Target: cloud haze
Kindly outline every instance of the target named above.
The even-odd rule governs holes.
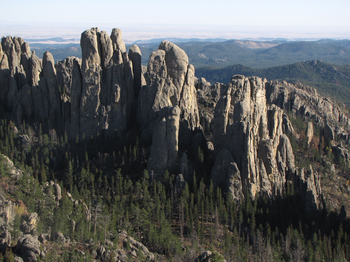
[[[347,16],[350,9],[350,0],[299,0],[291,1],[269,0],[224,1],[192,0],[164,1],[156,0],[144,1],[138,0],[130,1],[108,0],[101,1],[85,0],[68,0],[52,1],[36,0],[28,1],[19,0],[2,2],[2,15],[0,19],[0,35],[17,35],[26,38],[39,38],[56,37],[73,38],[79,41],[81,32],[92,27],[97,27],[108,32],[115,27],[121,28],[125,40],[130,42],[141,39],[174,37],[189,38],[214,38],[237,39],[266,37],[271,38],[307,38],[311,39],[328,38],[350,38],[350,21]]]

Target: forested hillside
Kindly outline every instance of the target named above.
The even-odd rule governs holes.
[[[229,82],[232,76],[236,74],[240,74],[248,76],[257,76],[273,80],[286,81],[292,83],[302,83],[314,87],[321,93],[332,97],[339,101],[349,104],[350,102],[350,69],[349,65],[338,66],[326,63],[316,60],[311,60],[313,61],[300,62],[294,64],[262,69],[255,69],[241,65],[235,65],[223,68],[206,67],[196,69],[196,77],[203,77],[208,81],[212,83],[220,82],[225,83]]]
[[[271,67],[281,66],[309,60],[320,60],[326,63],[337,65],[345,65],[350,64],[350,40],[328,40],[328,39],[316,41],[289,41],[285,39],[281,39],[269,41],[231,40],[199,40],[201,39],[193,40],[172,39],[171,41],[175,43],[186,52],[191,62],[196,68],[207,67],[225,67],[239,64],[256,69]],[[79,44],[31,44],[32,47],[40,58],[47,51],[52,53],[56,61],[63,60],[69,56],[75,56],[81,58],[81,50]],[[150,56],[153,51],[157,50],[158,46],[162,39],[156,39],[137,43],[142,53],[142,64],[147,65]],[[126,48],[130,48],[133,44],[128,44]]]
[[[63,137],[56,138],[24,125],[14,134],[14,124],[2,119],[1,130],[1,152],[10,156],[22,174],[16,178],[9,174],[5,162],[1,159],[2,185],[2,195],[8,199],[23,201],[25,207],[14,213],[14,227],[8,229],[14,242],[20,234],[17,228],[26,217],[34,212],[38,214],[36,225],[32,232],[43,239],[47,236],[47,229],[50,228],[51,242],[43,242],[45,256],[41,256],[41,261],[91,261],[92,257],[109,259],[113,256],[121,258],[133,250],[126,241],[120,248],[120,239],[124,239],[123,230],[129,235],[142,242],[154,255],[154,261],[194,261],[198,254],[208,249],[222,254],[227,261],[235,261],[261,259],[265,261],[299,260],[306,261],[315,261],[349,259],[348,252],[350,246],[348,234],[350,225],[344,208],[334,211],[330,205],[321,210],[305,214],[305,206],[298,193],[289,186],[284,194],[272,200],[262,196],[252,199],[248,196],[239,203],[233,202],[231,194],[225,194],[218,188],[214,188],[212,183],[205,184],[200,172],[195,173],[187,183],[166,172],[162,180],[152,180],[144,168],[146,164],[142,157],[142,148],[139,144],[123,146],[123,142],[117,139],[107,139],[102,136],[96,139],[78,143]],[[298,161],[305,162],[305,156],[311,154],[310,163],[317,168],[322,162],[320,158],[327,155],[327,148],[318,150],[315,144],[316,154],[306,148],[305,144],[299,140]],[[137,250],[137,257],[129,257],[135,261],[150,261],[152,256]],[[54,189],[47,181],[55,181],[61,189],[60,201]],[[27,135],[31,136],[32,145],[24,145],[22,141]],[[4,261],[11,261],[10,248],[4,254]],[[104,245],[105,249],[104,253],[96,253],[100,245]],[[323,183],[329,183],[328,174],[324,173]],[[198,172],[204,162],[198,157]],[[63,240],[55,236],[63,233]]]

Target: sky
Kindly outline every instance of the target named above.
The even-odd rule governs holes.
[[[81,32],[92,27],[97,27],[108,32],[115,27],[122,29],[124,38],[131,41],[142,39],[169,37],[227,38],[236,39],[265,37],[302,38],[333,38],[350,39],[350,21],[349,16],[350,0],[253,0],[215,0],[179,0],[175,1],[157,0],[135,0],[131,1],[107,0],[61,0],[57,1],[43,0],[19,0],[15,1],[2,1],[1,5],[2,13],[0,20],[0,36],[11,35],[17,35],[26,38],[35,38],[60,36],[80,39]]]

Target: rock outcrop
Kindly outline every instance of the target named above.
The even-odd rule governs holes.
[[[222,254],[216,252],[208,251],[204,251],[193,261],[196,262],[202,262],[219,261],[226,262]]]
[[[283,113],[282,109],[274,104],[269,105],[266,97],[271,84],[264,79],[256,77],[246,77],[237,75],[232,78],[231,83],[222,88],[220,99],[215,107],[214,132],[215,163],[211,175],[214,185],[223,187],[230,192],[235,199],[239,199],[248,192],[253,198],[257,194],[263,194],[269,197],[283,194],[287,181],[293,181],[298,174],[294,162],[294,154],[288,136],[284,134],[283,130],[293,132],[289,126],[289,121]],[[320,186],[314,180],[300,179],[306,183],[308,188]],[[316,190],[311,190],[313,197],[317,199],[321,192]]]
[[[70,138],[75,140],[76,136],[89,138],[103,131],[110,135],[116,132],[125,132],[129,127],[130,123],[136,119],[136,99],[135,94],[139,93],[142,78],[141,69],[141,53],[138,47],[134,46],[130,51],[128,55],[119,29],[113,29],[111,36],[97,28],[93,28],[82,33],[81,39],[82,59],[70,57],[55,64],[53,56],[48,52],[44,54],[42,60],[37,57],[34,52],[30,52],[29,45],[23,39],[16,37],[9,37],[3,38],[0,53],[0,84],[1,104],[4,109],[12,112],[13,118],[17,124],[21,124],[23,120],[45,122],[50,129],[55,129],[62,132],[67,131]],[[134,72],[137,76],[134,84]]]
[[[312,122],[308,122],[306,133],[307,144],[308,146],[309,147],[312,140],[313,139],[314,131]]]
[[[6,170],[4,171],[7,171],[11,177],[12,178],[16,179],[14,180],[18,180],[22,177],[23,173],[22,170],[19,169],[15,167],[12,161],[6,156],[2,154],[0,154],[0,158],[1,164]]]
[[[22,221],[20,227],[21,231],[25,234],[33,234],[35,233],[38,217],[37,213],[31,213],[27,215],[26,215]]]
[[[154,253],[150,252],[148,248],[140,242],[136,241],[133,237],[127,235],[126,231],[119,231],[119,235],[118,244],[114,248],[113,242],[109,241],[106,242],[106,246],[100,246],[99,248],[92,250],[92,254],[94,258],[103,261],[138,261],[144,259],[148,261],[156,261]],[[107,250],[107,245],[110,247]]]
[[[146,149],[144,154],[147,161],[147,168],[153,178],[163,175],[167,169],[172,173],[183,174],[185,180],[192,176],[197,155],[203,154],[213,156],[215,162],[211,172],[213,183],[231,193],[234,199],[239,200],[248,192],[253,196],[261,194],[271,197],[282,193],[288,181],[293,181],[303,173],[295,167],[293,151],[288,136],[295,133],[288,115],[297,114],[307,118],[313,118],[316,125],[324,125],[323,134],[327,141],[334,141],[336,137],[348,140],[350,134],[342,127],[350,125],[350,121],[342,107],[323,97],[319,96],[315,89],[276,81],[269,81],[256,77],[234,76],[229,84],[219,84],[211,85],[203,78],[198,80],[194,75],[195,71],[184,51],[173,43],[164,40],[156,51],[152,52],[146,71],[141,64],[141,51],[135,44],[127,52],[120,29],[113,29],[110,36],[96,27],[81,33],[82,60],[71,56],[56,63],[52,55],[48,52],[43,55],[43,59],[38,58],[23,39],[16,37],[3,37],[0,49],[0,105],[11,114],[14,121],[19,125],[24,120],[45,123],[49,129],[57,129],[57,134],[67,132],[69,138],[78,140],[95,137],[102,133],[108,136],[116,135],[124,136],[139,133],[141,146]],[[309,122],[306,141],[310,144],[313,137],[313,125]],[[337,155],[348,158],[343,151]],[[317,184],[315,179],[304,182]],[[59,202],[59,194],[56,189],[56,198]],[[320,190],[310,190],[318,195]],[[213,141],[206,140],[212,135]],[[311,184],[303,188],[312,188]],[[28,141],[23,136],[22,141]]]
[[[140,129],[142,142],[145,146],[150,146],[150,155],[148,159],[148,170],[156,176],[164,174],[167,167],[172,173],[175,169],[176,161],[180,150],[184,150],[191,142],[193,134],[200,127],[196,94],[196,90],[194,84],[194,67],[189,64],[187,54],[177,46],[164,40],[160,45],[158,50],[152,53],[150,57],[145,78],[146,84],[141,87],[138,103],[138,121]]]
[[[312,166],[307,169],[303,168],[298,172],[301,174],[296,173],[293,179],[292,177],[293,184],[298,191],[301,195],[301,196],[305,201],[307,211],[311,211],[316,210],[322,207],[324,200],[323,198],[321,185],[320,181],[320,177],[317,172],[313,171]]]
[[[40,242],[31,235],[30,234],[26,234],[18,239],[15,251],[17,253],[22,257],[25,262],[33,262],[37,261],[37,257],[41,254],[40,247]]]
[[[12,244],[11,241],[11,227],[13,223],[15,215],[15,204],[11,200],[7,200],[3,194],[2,190],[0,190],[0,227],[1,231],[0,236],[0,252],[6,251],[6,247]]]
[[[331,140],[335,139],[335,134],[333,133],[336,127],[346,126],[350,126],[350,119],[346,109],[337,103],[335,103],[328,98],[319,95],[316,89],[311,87],[300,85],[294,85],[286,82],[270,81],[266,86],[266,96],[268,104],[274,104],[283,109],[307,118],[314,119],[315,123],[325,126],[325,138]],[[341,132],[343,137],[345,133],[349,133],[347,132]],[[346,134],[346,140],[348,137]]]
[[[95,135],[103,130],[107,130],[111,134],[115,131],[125,131],[128,127],[130,121],[133,107],[134,95],[134,87],[132,65],[132,61],[130,61],[126,52],[125,45],[122,39],[120,30],[113,30],[110,38],[105,31],[100,31],[96,28],[82,32],[81,40],[82,56],[82,64],[81,68],[82,78],[82,89],[80,101],[80,135],[88,137]]]

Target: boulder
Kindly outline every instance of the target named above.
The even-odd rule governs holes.
[[[24,235],[18,239],[17,244],[15,248],[15,252],[19,254],[23,258],[24,262],[32,262],[37,261],[37,257],[39,256],[40,252],[40,242],[31,235],[30,234],[26,234]]]
[[[23,233],[26,234],[33,234],[36,228],[36,223],[37,225],[38,216],[36,212],[28,214],[23,220],[22,220],[20,228]]]
[[[16,258],[15,256],[13,261],[16,262],[24,262],[24,260],[20,257],[16,256]]]
[[[53,237],[53,238],[57,243],[64,244],[69,244],[70,242],[70,241],[69,237],[65,237],[61,232],[56,232]]]
[[[23,174],[22,170],[16,168],[11,160],[6,156],[2,154],[0,154],[0,161],[3,163],[1,163],[4,167],[6,172],[12,176],[10,177],[18,181],[23,175]]]
[[[60,201],[62,198],[61,192],[61,188],[59,184],[55,183],[54,182],[53,188],[54,186],[55,195],[55,199],[56,201]]]

